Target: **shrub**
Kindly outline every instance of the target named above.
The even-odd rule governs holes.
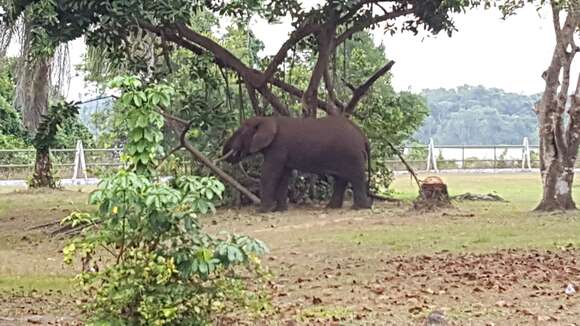
[[[169,101],[170,86],[156,86],[145,89],[134,76],[115,79],[115,85],[125,91],[119,101],[127,115],[128,139],[125,156],[129,170],[122,169],[113,176],[103,179],[96,190],[90,195],[90,203],[97,206],[95,214],[75,213],[63,220],[64,224],[82,229],[81,235],[69,243],[63,250],[65,262],[70,264],[75,256],[79,256],[84,269],[77,278],[89,300],[85,307],[90,325],[166,325],[205,325],[230,312],[251,312],[260,313],[268,307],[268,298],[259,290],[249,291],[250,284],[259,285],[263,275],[258,257],[267,250],[261,241],[240,235],[228,235],[218,238],[203,232],[197,216],[215,211],[213,202],[222,198],[225,186],[213,177],[179,176],[168,185],[157,181],[155,168],[162,138],[159,130],[163,120],[154,109],[158,103]],[[238,277],[244,271],[252,276],[245,279]],[[109,254],[103,260],[102,254]]]

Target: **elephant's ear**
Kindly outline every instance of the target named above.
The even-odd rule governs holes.
[[[267,147],[273,141],[275,136],[277,132],[277,126],[276,121],[272,118],[261,118],[256,126],[256,130],[252,138],[249,153],[255,153]]]

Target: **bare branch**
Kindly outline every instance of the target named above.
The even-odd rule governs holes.
[[[332,107],[333,111],[338,112],[340,112],[344,110],[345,106],[337,97],[335,90],[335,86],[333,80],[327,65],[327,67],[324,72],[324,82],[327,93],[329,99],[329,103]]]
[[[168,158],[178,151],[184,147],[180,145],[174,148],[166,155],[162,158],[155,168],[156,170],[160,168]],[[187,132],[188,128],[184,131]]]
[[[165,108],[162,108],[156,111],[158,112],[167,119],[177,122],[182,125],[185,126],[189,124],[189,122],[185,120],[175,116],[169,113]]]
[[[306,89],[302,98],[303,108],[305,116],[314,116],[316,111],[318,98],[318,88],[329,63],[329,59],[331,54],[331,51],[334,47],[334,39],[337,25],[330,23],[323,27],[321,31],[317,35],[319,45],[318,50],[318,57],[312,72],[311,77],[307,89]],[[331,111],[329,112],[336,112],[336,107],[335,109],[332,104],[330,105]]]
[[[353,95],[351,99],[345,108],[344,112],[348,114],[352,114],[357,104],[368,91],[373,84],[381,77],[387,73],[392,67],[396,61],[391,61],[376,72],[364,83],[353,91]]]
[[[422,190],[421,183],[415,172],[411,167],[406,161],[399,150],[396,149],[394,145],[390,142],[386,141],[387,144],[395,154],[396,154],[407,169],[416,182],[417,186],[418,186],[418,190],[422,198],[425,199],[424,194]]]
[[[191,144],[185,137],[182,133],[181,142],[185,149],[189,151],[194,157],[205,165],[223,180],[231,185],[243,194],[247,196],[254,204],[259,205],[261,202],[259,198],[229,175],[220,169],[216,166],[210,161],[200,152],[194,147]]]
[[[262,116],[265,114],[260,106],[256,92],[256,90],[252,87],[246,82],[245,81],[245,85],[254,111],[255,116]]]
[[[289,38],[281,47],[273,58],[269,65],[264,73],[264,78],[260,86],[263,86],[271,80],[275,73],[279,65],[283,62],[286,57],[288,51],[295,45],[303,39],[308,36],[319,31],[321,27],[319,24],[307,24],[300,27],[296,30],[292,32]]]
[[[340,79],[343,81],[343,82],[347,87],[348,88],[352,91],[354,92],[356,88],[356,87],[343,78]]]
[[[343,16],[339,18],[338,23],[338,24],[342,24],[347,23],[350,19],[354,17],[356,13],[360,10],[365,6],[371,4],[375,4],[380,5],[381,0],[361,0],[361,1],[357,3]]]

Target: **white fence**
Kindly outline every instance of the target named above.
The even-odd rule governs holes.
[[[402,148],[403,155],[408,163],[417,171],[433,171],[437,172],[448,171],[502,172],[513,171],[532,171],[538,168],[539,162],[537,158],[538,146],[529,145],[528,140],[524,139],[521,145],[438,145],[431,141],[429,145],[409,146]],[[55,149],[51,150],[54,174],[62,179],[70,179],[74,180],[96,178],[103,172],[118,168],[122,164],[120,160],[122,148],[100,149],[84,149],[80,140],[75,149]],[[0,149],[0,180],[24,180],[33,174],[35,154],[33,149]],[[397,173],[406,173],[406,168],[398,158],[394,157],[385,162]]]
[[[488,172],[533,171],[539,168],[539,146],[535,145],[530,145],[528,139],[524,138],[521,145],[436,145],[431,138],[429,145],[407,146],[402,149],[403,154],[407,161],[416,171],[451,171],[458,172],[463,171]],[[395,172],[406,172],[405,166],[397,159],[387,160],[388,165],[392,167]]]
[[[53,174],[62,179],[82,177],[83,179],[99,177],[100,173],[111,169],[118,168],[121,164],[120,157],[122,150],[121,148],[100,149],[84,149],[80,140],[75,149],[51,149],[51,156],[53,168]],[[34,169],[35,155],[35,149],[0,149],[0,180],[23,180],[32,175]]]

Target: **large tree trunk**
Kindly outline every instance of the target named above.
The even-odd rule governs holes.
[[[553,155],[556,148],[553,144],[549,146],[542,146],[540,160],[544,162],[546,168],[542,170],[543,192],[542,199],[536,209],[542,211],[567,210],[576,209],[575,203],[572,197],[572,187],[574,176],[574,170],[575,156],[572,160],[568,155]],[[568,156],[567,158],[562,156]]]
[[[32,76],[30,87],[24,90],[26,94],[25,96],[27,100],[22,107],[24,120],[24,124],[30,135],[35,136],[39,125],[42,121],[43,117],[48,111],[49,88],[50,82],[50,59],[39,59],[35,62],[30,64],[30,68],[26,68]],[[52,177],[49,149],[36,148],[37,153],[36,156],[35,169],[31,186],[36,188],[43,187],[47,187],[54,188],[56,185]]]
[[[546,83],[546,87],[541,99],[536,106],[539,125],[540,149],[540,168],[543,186],[543,198],[535,210],[541,211],[566,210],[577,209],[572,196],[572,187],[574,176],[574,169],[578,150],[580,135],[580,80],[579,80],[574,94],[569,101],[570,68],[577,49],[574,40],[574,35],[578,30],[580,22],[580,17],[572,8],[568,11],[565,23],[561,26],[559,18],[560,10],[555,3],[552,3],[553,19],[556,36],[556,44],[550,65],[543,75]],[[568,125],[564,125],[566,115],[568,119]]]
[[[43,117],[48,111],[48,105],[50,93],[52,58],[37,58],[31,59],[29,55],[30,53],[31,33],[30,28],[27,24],[25,29],[20,56],[20,69],[18,72],[18,77],[15,98],[15,107],[21,112],[23,119],[23,123],[29,135],[33,138],[36,134]],[[37,152],[33,177],[31,184],[32,187],[54,187],[55,184],[52,178],[49,149],[44,149],[36,148]]]

